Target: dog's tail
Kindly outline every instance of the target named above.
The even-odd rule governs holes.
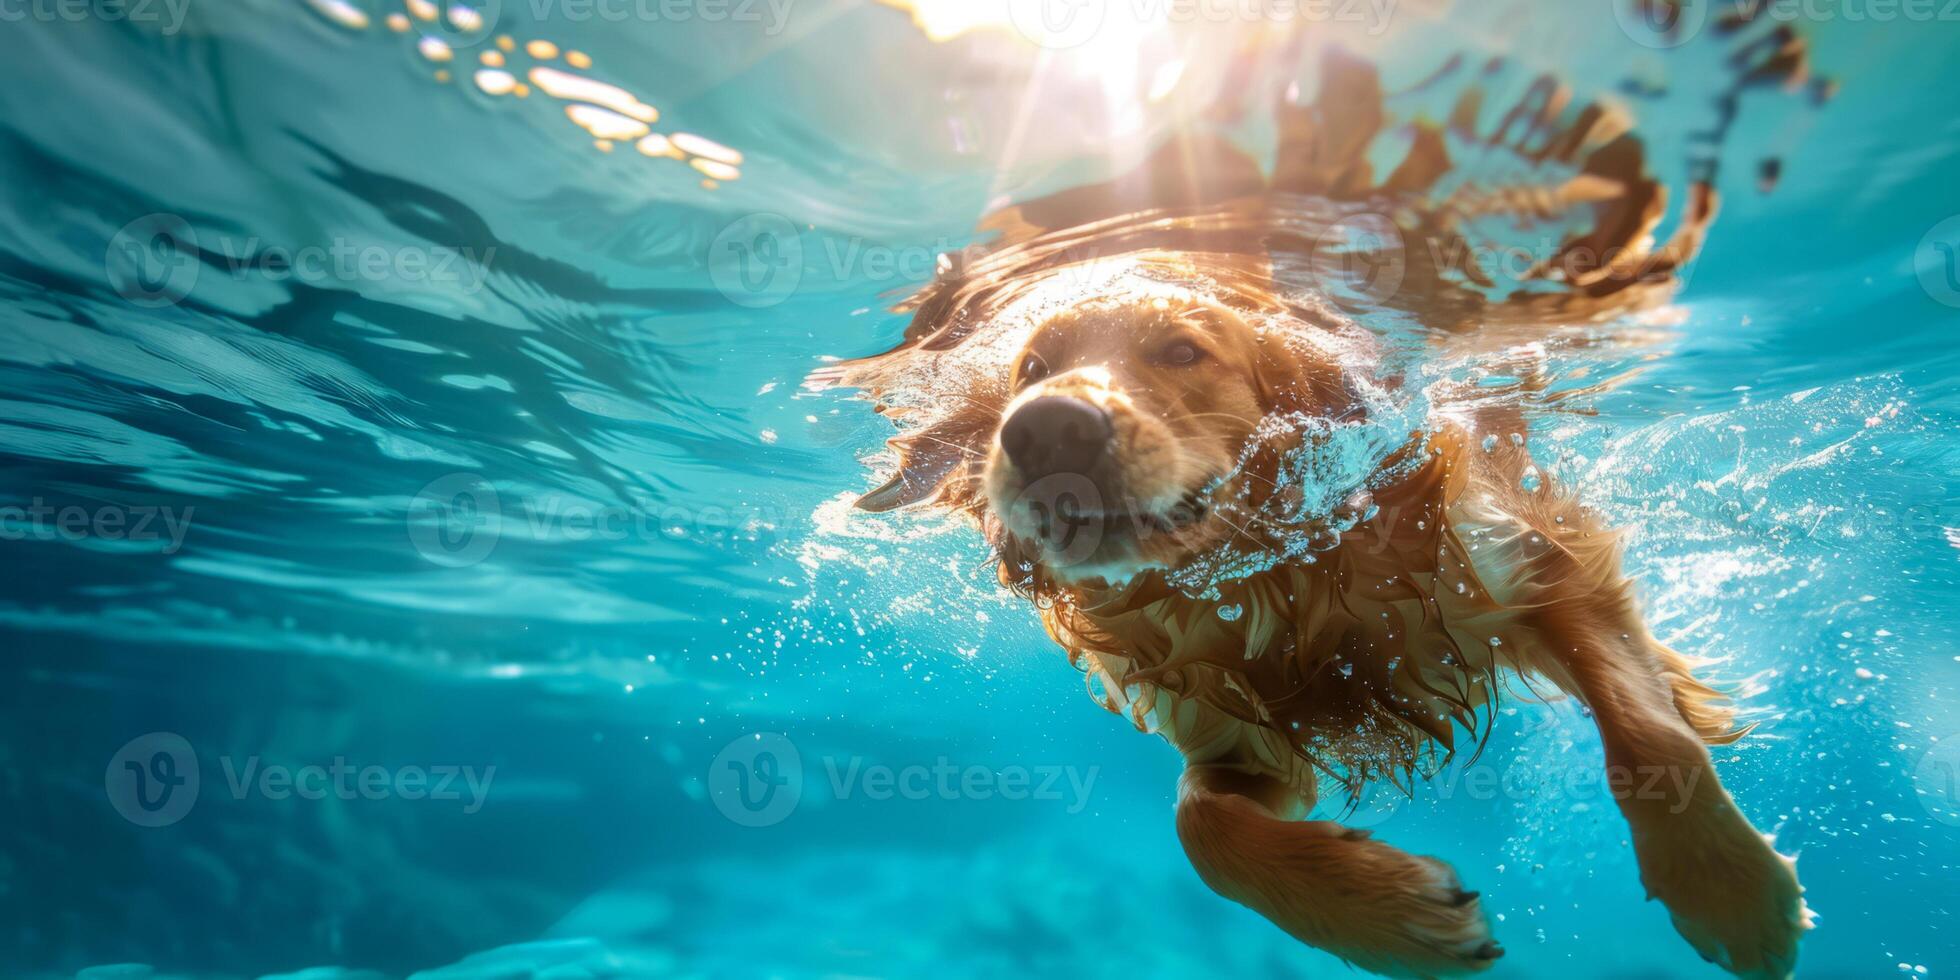
[[[1296,938],[1375,973],[1400,977],[1456,976],[1487,969],[1504,951],[1490,939],[1476,893],[1463,891],[1451,870],[1439,861],[1411,855],[1331,822],[1281,821],[1259,799],[1258,778],[1221,766],[1188,766],[1180,785],[1176,817],[1178,836],[1201,879],[1216,892],[1253,909]]]

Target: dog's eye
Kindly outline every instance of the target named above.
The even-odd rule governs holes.
[[[1186,366],[1197,363],[1203,356],[1203,351],[1194,344],[1187,342],[1176,342],[1164,348],[1159,357],[1162,362],[1175,366]]]
[[[1023,359],[1018,371],[1022,383],[1027,384],[1036,382],[1046,377],[1049,372],[1047,365],[1038,355],[1030,354]]]

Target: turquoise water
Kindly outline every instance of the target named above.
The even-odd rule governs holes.
[[[800,0],[782,16],[577,18],[556,4],[504,4],[490,30],[392,29],[376,5],[358,30],[335,7],[247,1],[132,18],[31,16],[0,28],[0,504],[10,588],[0,599],[0,973],[42,977],[125,963],[104,975],[767,976],[1344,976],[1346,969],[1203,888],[1171,831],[1175,753],[1094,705],[1022,602],[998,590],[977,534],[933,515],[856,513],[889,426],[855,400],[800,384],[826,358],[884,350],[904,329],[891,305],[994,204],[1097,174],[1103,151],[1148,143],[1148,112],[1095,131],[1081,102],[1023,99],[1026,54],[1007,41],[934,43],[885,6]],[[1658,636],[1705,657],[1758,729],[1717,758],[1725,785],[1798,866],[1820,925],[1803,943],[1800,977],[1951,976],[1959,832],[1950,767],[1960,749],[1960,453],[1958,449],[1960,126],[1947,93],[1960,24],[1848,17],[1803,25],[1840,93],[1822,110],[1782,111],[1776,93],[1751,93],[1724,155],[1724,211],[1679,300],[1627,349],[1552,344],[1544,356],[1562,379],[1641,373],[1535,425],[1563,475],[1632,534],[1628,562]],[[1575,708],[1508,701],[1483,759],[1505,776],[1496,794],[1444,777],[1361,809],[1378,837],[1453,861],[1510,951],[1490,977],[1714,977],[1642,894],[1618,814],[1563,775],[1597,764],[1597,736]],[[1629,73],[1693,94],[1703,63],[1631,42],[1604,13],[1575,6],[1414,13],[1370,53],[1417,76],[1441,37],[1606,91]],[[642,153],[632,110],[606,152],[544,93],[494,95],[477,84],[493,34],[513,36],[505,65],[575,62],[660,112],[648,132],[697,134]],[[722,233],[761,212],[792,224],[799,256],[765,266],[790,279],[739,279]],[[1670,178],[1701,119],[1658,112],[1640,122]],[[733,786],[716,781],[774,771],[801,784]],[[1781,185],[1761,193],[1755,162],[1780,158]],[[452,42],[447,62],[416,48],[422,33]]]

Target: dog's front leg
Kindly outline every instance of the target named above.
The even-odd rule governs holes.
[[[1654,639],[1648,631],[1623,572],[1616,536],[1557,487],[1527,488],[1522,478],[1533,469],[1521,417],[1492,416],[1486,452],[1470,456],[1483,490],[1457,515],[1461,526],[1484,536],[1478,570],[1495,597],[1516,612],[1523,635],[1500,654],[1521,670],[1545,674],[1590,706],[1604,745],[1608,784],[1626,818],[1647,893],[1666,904],[1676,928],[1707,959],[1744,978],[1785,978],[1793,972],[1798,938],[1810,920],[1792,864],[1749,824],[1716,777],[1704,741],[1733,742],[1729,714],[1719,694],[1694,678],[1688,661]]]
[[[1746,819],[1715,775],[1707,749],[1680,701],[1670,655],[1630,616],[1603,618],[1599,609],[1578,612],[1569,606],[1544,613],[1543,637],[1566,677],[1559,679],[1590,706],[1604,745],[1608,783],[1627,821],[1647,892],[1667,906],[1677,930],[1707,959],[1744,978],[1787,978],[1793,974],[1798,939],[1810,920],[1793,867]]]
[[[1254,909],[1298,939],[1373,972],[1395,977],[1442,977],[1486,970],[1504,951],[1491,938],[1475,892],[1464,891],[1450,867],[1432,858],[1412,855],[1329,821],[1284,821],[1275,814],[1289,803],[1294,790],[1228,764],[1191,764],[1182,777],[1176,818],[1179,837],[1200,877],[1217,893]]]

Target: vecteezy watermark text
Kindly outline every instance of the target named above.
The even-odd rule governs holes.
[[[464,814],[475,814],[485,805],[497,766],[448,765],[356,765],[339,755],[325,762],[298,765],[264,764],[256,754],[240,760],[228,754],[218,759],[231,799],[242,801],[254,795],[270,801],[387,800],[461,802]],[[187,739],[172,732],[154,732],[129,740],[112,756],[104,774],[105,793],[112,807],[129,822],[146,827],[164,827],[182,820],[198,801],[203,782],[199,757]]]
[[[1471,240],[1455,234],[1421,236],[1408,234],[1387,214],[1357,210],[1331,221],[1312,235],[1308,268],[1321,291],[1339,300],[1381,305],[1395,298],[1412,268],[1423,270],[1423,278],[1470,284],[1484,283],[1494,278],[1519,283],[1537,280],[1587,284],[1589,288],[1684,285],[1693,268],[1643,244],[1596,248],[1554,236]],[[916,244],[894,244],[800,228],[781,215],[756,212],[725,225],[709,245],[705,264],[718,292],[737,305],[759,309],[780,304],[805,287],[830,288],[860,283],[917,288],[936,278],[958,277],[972,255],[967,243],[946,238]],[[1051,272],[1087,285],[1120,268],[1132,255],[1123,249],[1105,256],[1083,247],[1066,253]],[[1921,250],[1930,256],[1951,259],[1954,250],[1931,238]]]
[[[894,766],[861,758],[830,756],[821,759],[822,781],[815,784],[837,801],[863,799],[881,803],[895,801],[1030,801],[1060,804],[1069,815],[1087,807],[1100,767],[1049,764],[996,766],[958,763],[942,755],[930,762]],[[799,750],[787,737],[776,733],[753,733],[730,742],[714,757],[707,774],[708,795],[719,811],[734,823],[751,827],[771,826],[787,818],[811,790]]]
[[[255,791],[262,798],[278,801],[296,797],[310,802],[327,799],[380,801],[385,799],[455,801],[466,799],[461,812],[474,815],[483,806],[496,772],[495,764],[479,770],[470,765],[407,765],[393,768],[376,765],[354,766],[338,755],[328,763],[296,766],[262,765],[258,756],[250,756],[240,765],[229,755],[219,759],[228,787],[234,799],[243,800]]]
[[[1485,762],[1453,764],[1425,782],[1426,794],[1445,802],[1460,798],[1480,802],[1503,799],[1512,802],[1583,804],[1606,803],[1621,805],[1634,802],[1658,804],[1667,814],[1678,816],[1690,808],[1706,774],[1705,767],[1662,765],[1635,766],[1575,764],[1555,773],[1522,764],[1501,768]],[[1369,784],[1350,804],[1346,799],[1323,799],[1320,812],[1351,827],[1366,828],[1387,822],[1410,798],[1401,788],[1385,783]]]
[[[711,279],[724,297],[739,305],[755,308],[773,306],[791,297],[806,280],[821,281],[833,286],[852,282],[921,285],[940,273],[960,250],[960,245],[949,239],[909,245],[871,241],[859,236],[841,236],[799,229],[785,217],[771,213],[757,213],[741,217],[723,228],[710,243],[706,260]]]
[[[1923,23],[1960,21],[1960,0],[1607,0],[1623,32],[1637,43],[1654,48],[1672,48],[1689,42],[1713,21],[1729,32],[1745,25],[1770,24],[1780,27],[1796,23],[1818,23],[1841,20],[1850,23]]]
[[[481,291],[498,251],[495,245],[479,248],[414,244],[388,245],[336,237],[326,242],[291,246],[269,243],[257,237],[202,236],[181,216],[159,212],[130,221],[113,235],[104,254],[104,276],[118,295],[132,304],[148,308],[168,306],[184,300],[209,269],[241,282],[251,280],[280,284],[296,282],[319,286],[388,281],[419,285],[452,285],[465,295]]]
[[[976,764],[960,765],[941,755],[930,764],[912,764],[898,767],[882,764],[867,764],[859,756],[843,760],[827,756],[823,761],[829,787],[836,799],[843,800],[857,796],[874,801],[903,800],[1029,800],[1062,802],[1066,813],[1079,813],[1086,805],[1100,768],[1045,764],[1031,766],[1009,765],[997,768]]]
[[[93,21],[150,25],[160,25],[159,30],[163,35],[174,35],[181,30],[190,6],[190,0],[0,0],[0,24],[17,24],[27,22],[42,24]]]
[[[1127,43],[1141,31],[1159,27],[1180,30],[1236,24],[1283,25],[1340,25],[1357,29],[1373,37],[1388,30],[1399,0],[1008,0],[1007,11],[1011,23],[1026,40],[1041,47],[1060,50],[1092,44],[1100,39]]]
[[[173,554],[182,548],[196,508],[188,505],[180,509],[168,506],[140,505],[131,506],[109,505],[91,507],[51,504],[37,496],[26,504],[0,504],[0,541],[77,541],[89,539],[105,541],[163,542],[162,554]]]
[[[488,481],[473,473],[452,473],[426,484],[409,503],[407,534],[417,553],[430,563],[453,568],[470,566],[487,559],[503,537],[510,535],[534,542],[569,542],[623,541],[695,536],[716,540],[762,540],[784,526],[788,514],[739,504],[696,506],[650,502],[644,505],[603,504],[553,495],[507,502]]]
[[[620,23],[631,22],[654,23],[761,24],[764,35],[775,36],[785,28],[795,0],[527,0],[534,21],[542,24],[556,19],[569,23]]]

